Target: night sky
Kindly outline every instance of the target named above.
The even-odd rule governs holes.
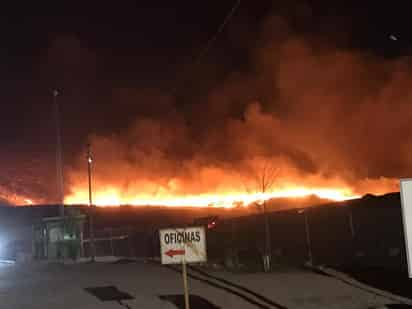
[[[409,55],[412,42],[409,1],[397,1],[391,2],[369,1],[242,1],[232,18],[205,55],[197,58],[237,1],[183,1],[120,1],[116,2],[72,1],[53,1],[47,4],[36,2],[26,5],[2,6],[0,24],[0,76],[1,80],[0,97],[2,109],[0,115],[0,166],[4,172],[0,177],[0,183],[25,193],[27,184],[39,192],[48,190],[43,181],[54,175],[55,136],[52,103],[52,88],[59,88],[62,95],[58,98],[61,108],[63,151],[65,166],[71,166],[84,148],[90,135],[102,135],[121,134],[137,117],[162,114],[165,110],[156,100],[151,100],[153,94],[171,97],[172,106],[191,124],[196,126],[196,119],[203,117],[194,112],[196,104],[207,104],[203,99],[208,93],[234,72],[248,72],[253,70],[250,60],[255,48],[264,38],[261,31],[265,21],[272,16],[280,16],[286,20],[294,33],[316,38],[343,49],[360,51],[383,60]],[[398,40],[390,39],[393,34]]]

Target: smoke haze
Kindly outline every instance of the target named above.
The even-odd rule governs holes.
[[[248,69],[231,73],[204,96],[193,98],[191,104],[181,104],[176,97],[160,91],[120,88],[112,91],[112,102],[120,108],[139,106],[139,113],[118,132],[111,134],[94,134],[89,137],[95,159],[93,167],[94,185],[97,192],[114,188],[126,196],[150,195],[154,197],[164,195],[208,194],[254,190],[254,183],[262,165],[268,162],[278,169],[274,188],[296,186],[349,188],[353,195],[380,193],[397,190],[397,178],[406,176],[412,172],[412,140],[408,131],[412,115],[409,58],[390,60],[364,52],[341,48],[315,37],[293,33],[285,20],[279,17],[273,17],[266,20],[260,34],[258,46],[249,51],[250,57]],[[85,150],[68,172],[68,195],[87,185]],[[202,84],[202,73],[197,72],[195,81]]]

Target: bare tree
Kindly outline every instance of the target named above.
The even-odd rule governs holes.
[[[263,195],[269,191],[273,188],[279,169],[275,167],[271,162],[265,161],[262,167],[258,180],[259,182],[260,190]],[[264,219],[265,233],[265,246],[263,258],[264,262],[264,269],[267,273],[271,268],[271,238],[269,217],[267,213],[267,207],[266,200],[265,196],[263,196],[263,207],[262,211]]]
[[[264,244],[263,257],[264,269],[267,273],[271,268],[271,244],[270,223],[268,214],[267,205],[265,194],[270,192],[273,188],[275,184],[277,177],[279,173],[279,168],[274,165],[270,160],[265,160],[262,165],[262,166],[258,168],[254,176],[255,191],[262,194],[262,201],[257,201],[253,203],[261,209],[264,223]],[[247,192],[250,193],[250,189],[246,188]]]
[[[256,180],[259,187],[258,188],[261,193],[266,193],[272,189],[277,177],[279,170],[279,168],[275,167],[272,162],[268,161],[265,161],[262,166],[260,170],[256,175]]]

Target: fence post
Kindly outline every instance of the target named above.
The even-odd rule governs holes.
[[[356,233],[355,234],[355,229],[353,219],[353,215],[352,210],[349,205],[348,207],[349,215],[349,222],[351,234],[352,238],[354,238]]]
[[[308,261],[309,265],[313,265],[313,259],[311,239],[309,221],[308,214],[306,210],[304,211],[305,229],[306,239],[308,251]]]
[[[109,229],[110,233],[110,239],[111,255],[114,256],[115,256],[114,250],[113,239],[113,228],[111,228]]]
[[[128,241],[129,255],[132,259],[133,256],[132,239],[133,232],[133,228],[131,227],[130,227],[128,229]]]
[[[84,258],[85,256],[84,245],[84,241],[83,228],[81,228],[80,235],[80,256]]]

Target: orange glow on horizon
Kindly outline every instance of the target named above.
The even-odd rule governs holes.
[[[24,201],[27,205],[33,205],[34,204],[33,200],[29,199],[30,198],[25,198]]]
[[[336,201],[340,201],[360,197],[347,188],[315,188],[297,187],[289,187],[268,193],[252,193],[230,192],[212,194],[210,193],[204,194],[175,196],[166,194],[161,196],[151,196],[148,194],[143,194],[136,196],[124,196],[120,191],[113,187],[98,191],[94,193],[93,204],[100,206],[117,206],[124,205],[147,206],[166,206],[175,207],[179,206],[198,207],[221,207],[230,208],[239,205],[246,206],[256,202],[260,202],[274,198],[300,198],[314,195],[320,198]],[[65,204],[88,204],[88,192],[86,188],[81,188],[74,191],[75,192],[65,198]]]

